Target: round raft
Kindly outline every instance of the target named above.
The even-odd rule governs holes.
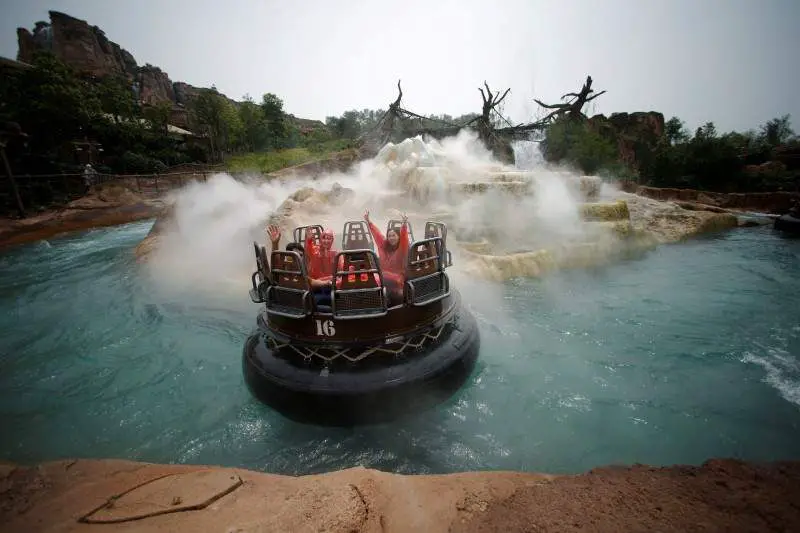
[[[795,235],[800,235],[800,213],[794,212],[786,213],[775,219],[774,228],[785,233]]]
[[[346,222],[329,301],[316,302],[308,280],[302,253],[296,249],[307,234],[318,240],[321,230],[318,225],[295,228],[292,251],[273,251],[269,265],[265,248],[255,245],[258,268],[252,279],[251,300],[265,304],[257,318],[257,330],[246,340],[243,352],[243,370],[247,386],[258,399],[294,421],[323,425],[342,426],[383,422],[435,406],[453,395],[470,376],[479,353],[480,341],[476,318],[463,306],[458,292],[451,288],[446,270],[452,263],[446,244],[446,227],[442,223],[427,222],[425,238],[410,245],[402,295],[386,290],[376,251],[365,222]],[[400,221],[390,221],[390,229]]]

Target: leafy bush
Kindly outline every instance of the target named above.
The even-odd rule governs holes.
[[[149,156],[133,152],[127,150],[122,157],[120,163],[124,168],[126,173],[136,173],[140,174],[153,173],[160,173],[166,171],[168,167],[161,161]]]

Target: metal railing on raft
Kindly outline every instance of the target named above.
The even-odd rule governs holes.
[[[89,184],[84,173],[24,174],[14,175],[15,191],[10,186],[0,187],[0,209],[6,214],[15,212],[23,216],[29,215],[28,211],[57,208],[86,195],[100,187],[110,184],[119,184],[139,194],[156,196],[184,186],[193,181],[205,182],[212,176],[224,171],[224,167],[201,167],[203,168],[140,174],[108,174],[96,172],[90,175]]]

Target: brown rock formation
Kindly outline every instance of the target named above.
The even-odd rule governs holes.
[[[441,475],[399,475],[359,467],[319,475],[283,476],[238,469],[187,465],[161,465],[112,460],[68,460],[27,467],[8,465],[0,466],[0,521],[3,531],[105,531],[182,532],[207,531],[247,532],[266,531],[317,531],[362,533],[538,531],[544,532],[697,531],[792,531],[800,528],[800,462],[785,462],[761,465],[732,460],[711,460],[700,466],[653,467],[642,465],[598,468],[584,474],[556,476],[536,473],[488,472]],[[103,524],[86,523],[87,517],[108,521]]]
[[[800,143],[790,143],[792,144],[776,147],[774,154],[774,159],[784,165],[787,170],[795,170],[800,169]]]
[[[173,114],[176,125],[183,127],[187,126],[186,111],[178,105],[186,106],[192,97],[197,94],[198,89],[188,84],[181,82],[174,84],[167,74],[158,67],[149,64],[139,67],[134,57],[116,43],[109,40],[98,26],[90,26],[87,22],[56,11],[49,11],[50,22],[37,22],[33,32],[21,27],[17,29],[19,47],[18,60],[30,63],[38,50],[50,51],[62,61],[81,73],[101,78],[110,75],[121,75],[127,78],[130,82],[138,84],[139,97],[142,103],[152,105],[162,102],[170,102],[176,104]]]
[[[675,201],[692,202],[726,209],[754,211],[766,213],[779,214],[786,213],[794,201],[800,200],[800,193],[784,192],[740,193],[721,193],[688,189],[660,188],[644,186],[637,186],[633,192],[638,195],[663,201]]]
[[[134,57],[116,43],[109,40],[98,26],[90,26],[87,22],[56,11],[49,11],[50,23],[38,21],[32,33],[23,27],[17,30],[19,47],[18,60],[30,63],[38,50],[49,51],[62,61],[81,73],[101,78],[112,75],[122,76],[138,84],[140,97],[143,103],[154,104],[164,101],[175,102],[174,89],[168,75],[152,65],[138,66]]]
[[[27,63],[31,62],[36,52],[42,50],[51,52],[62,61],[80,73],[99,78],[113,75],[126,77],[143,105],[155,105],[162,102],[173,103],[170,119],[171,124],[186,129],[189,125],[187,108],[192,99],[198,95],[200,89],[184,82],[174,82],[159,67],[148,64],[140,67],[133,56],[116,43],[109,40],[98,26],[90,26],[87,22],[56,11],[49,11],[50,22],[38,21],[32,31],[18,27],[18,60]],[[290,115],[288,119],[307,130],[325,128],[323,122],[296,118]],[[236,101],[229,99],[236,106]]]
[[[765,178],[777,178],[785,174],[787,167],[782,161],[776,160],[772,160],[756,165],[746,165],[744,168],[744,173],[749,177],[762,179]]]
[[[108,40],[102,30],[95,26],[89,26],[86,22],[56,11],[50,11],[50,24],[38,21],[32,33],[22,27],[17,29],[19,45],[18,61],[30,62],[35,52],[40,49],[49,50],[61,60],[79,71],[100,77],[111,74],[126,75],[133,75],[137,67],[136,62],[132,55],[117,44]]]
[[[173,85],[174,97],[177,104],[185,106],[199,94],[199,89],[184,82],[174,82]]]
[[[168,75],[159,68],[148,64],[138,69],[137,78],[140,87],[139,98],[143,104],[155,105],[161,102],[167,102],[176,103],[175,93],[173,88],[173,84]]]

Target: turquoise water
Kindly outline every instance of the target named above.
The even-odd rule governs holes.
[[[0,254],[0,424],[0,459],[26,462],[71,457],[114,457],[148,461],[234,465],[280,473],[303,474],[359,465],[403,472],[446,472],[483,469],[576,472],[607,463],[697,463],[716,455],[758,460],[800,457],[800,241],[781,239],[769,227],[741,230],[658,249],[641,258],[594,270],[563,273],[544,280],[516,281],[501,285],[456,280],[480,321],[483,344],[480,362],[470,382],[451,402],[411,420],[369,428],[325,429],[289,423],[252,399],[243,384],[240,365],[241,345],[253,326],[257,310],[244,291],[236,304],[211,303],[200,296],[179,301],[155,290],[139,274],[132,252],[152,223],[146,222],[83,233],[17,248]]]

